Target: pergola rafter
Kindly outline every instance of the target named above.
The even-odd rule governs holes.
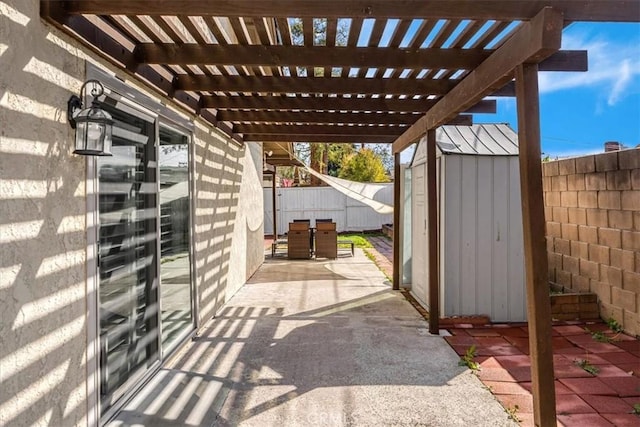
[[[437,235],[434,161],[435,128],[446,123],[470,123],[471,116],[460,113],[495,112],[495,100],[483,100],[485,96],[517,96],[528,303],[534,403],[536,425],[556,426],[546,270],[540,169],[537,71],[587,71],[587,59],[584,51],[559,51],[562,29],[572,21],[640,22],[640,0],[161,0],[41,0],[41,16],[52,25],[78,39],[96,54],[112,62],[125,73],[145,81],[161,95],[172,100],[190,114],[197,115],[237,141],[259,141],[279,152],[293,142],[328,142],[392,143],[397,167],[401,151],[427,134],[429,175],[430,299],[438,299]],[[399,240],[394,240],[394,287],[399,287]],[[438,333],[438,306],[431,305],[430,331]],[[285,151],[273,158],[273,165],[295,164]],[[318,35],[313,20],[325,22]],[[396,207],[400,205],[399,192],[395,192]],[[396,224],[401,227],[399,215],[396,208]]]

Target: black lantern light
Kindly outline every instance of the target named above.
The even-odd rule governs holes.
[[[80,90],[80,96],[72,95],[68,102],[68,119],[72,128],[76,130],[74,154],[84,155],[107,156],[111,156],[112,136],[112,127],[113,123],[112,116],[101,108],[97,99],[104,93],[104,88],[100,82],[96,80],[88,80],[82,86]],[[82,97],[87,86],[91,86],[91,94],[93,98],[90,108],[82,109],[83,105]]]

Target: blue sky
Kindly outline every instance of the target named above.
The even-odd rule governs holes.
[[[574,23],[563,32],[563,49],[588,49],[589,71],[581,73],[541,72],[539,78],[542,151],[553,158],[580,155],[603,151],[604,141],[618,141],[632,148],[640,143],[640,24],[584,23]],[[517,129],[515,97],[498,99],[498,113],[489,115],[474,115],[474,122],[505,122]]]

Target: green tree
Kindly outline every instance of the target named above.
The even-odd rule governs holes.
[[[340,171],[347,157],[355,153],[355,144],[351,143],[336,143],[329,146],[328,154],[327,173],[332,176],[339,176]]]
[[[340,178],[361,182],[388,182],[390,181],[380,158],[371,149],[363,148],[356,153],[348,156],[343,164],[339,174]]]

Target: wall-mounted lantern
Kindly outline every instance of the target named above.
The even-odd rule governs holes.
[[[76,130],[74,154],[100,156],[111,156],[112,136],[112,127],[113,123],[112,116],[101,108],[97,99],[104,93],[104,88],[100,82],[96,80],[88,80],[82,86],[80,90],[80,96],[72,95],[68,102],[68,120],[72,128]],[[88,85],[91,87],[91,94],[93,98],[90,108],[82,109],[83,103],[84,92]]]

